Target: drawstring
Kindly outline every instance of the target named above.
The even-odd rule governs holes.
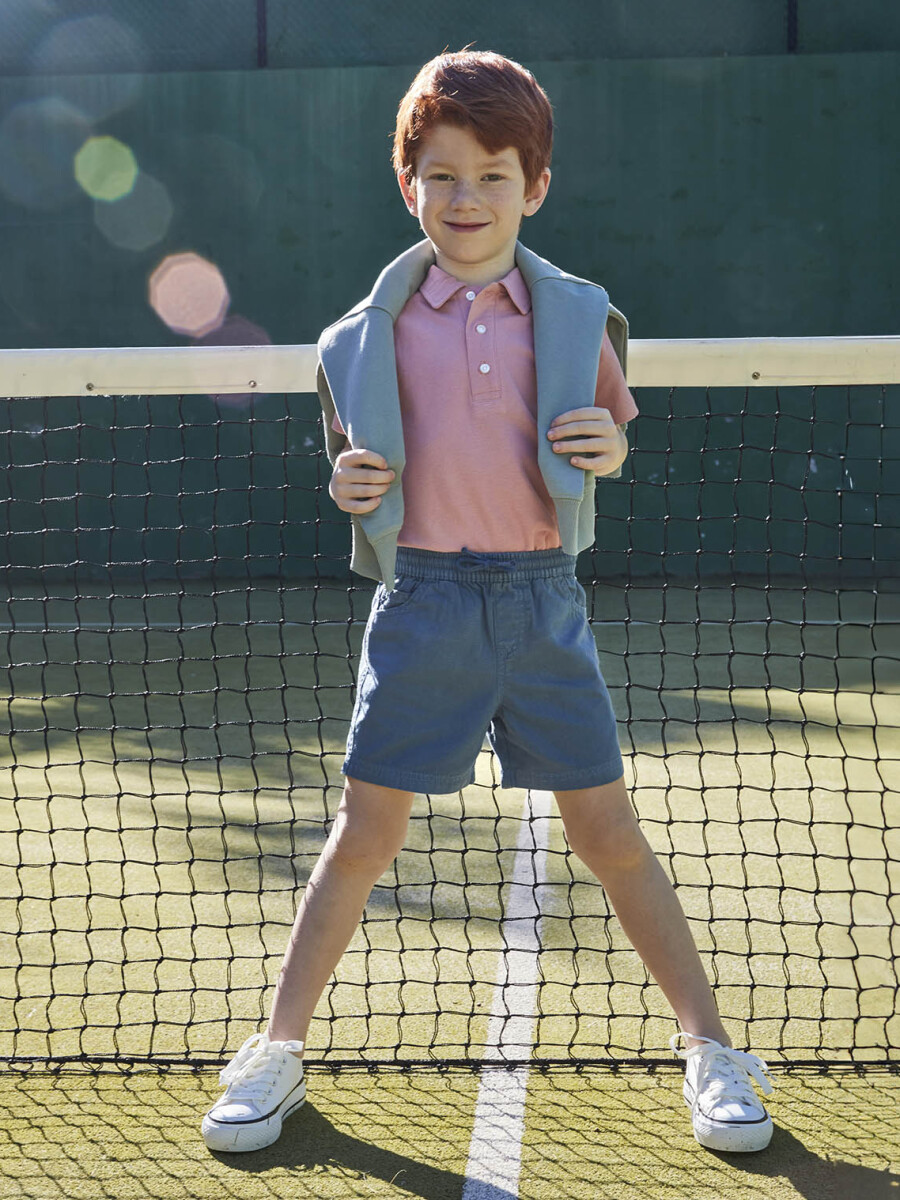
[[[510,571],[514,570],[516,566],[515,562],[507,559],[503,559],[490,554],[471,551],[464,546],[458,560],[460,567],[467,570],[472,570],[489,568]]]

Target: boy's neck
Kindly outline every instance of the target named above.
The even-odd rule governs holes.
[[[483,263],[466,264],[447,259],[445,255],[435,248],[436,265],[447,274],[463,283],[479,287],[485,287],[506,277],[515,268],[515,247],[513,246],[508,255]]]

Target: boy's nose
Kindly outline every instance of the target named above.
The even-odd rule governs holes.
[[[476,190],[471,185],[464,183],[458,183],[453,191],[452,198],[452,203],[454,207],[476,207],[478,202]]]

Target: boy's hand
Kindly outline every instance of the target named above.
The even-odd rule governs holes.
[[[558,416],[552,422],[547,436],[553,443],[554,453],[573,455],[570,459],[571,465],[602,475],[615,471],[627,457],[628,445],[624,432],[614,422],[608,410],[598,407],[587,407],[569,411]]]
[[[380,505],[382,496],[388,489],[395,477],[395,472],[387,468],[387,462],[381,455],[369,450],[350,450],[343,452],[337,457],[328,492],[342,511],[359,514],[371,512]]]

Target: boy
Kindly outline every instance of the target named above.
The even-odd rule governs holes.
[[[470,781],[486,729],[501,763],[503,786],[554,790],[569,844],[600,879],[629,938],[670,1002],[681,1025],[671,1049],[687,1060],[684,1089],[698,1142],[717,1150],[754,1151],[768,1144],[773,1126],[750,1081],[770,1092],[762,1060],[731,1048],[675,892],[640,831],[625,788],[614,719],[574,569],[576,552],[593,542],[594,476],[617,475],[627,454],[626,425],[637,411],[623,378],[627,325],[600,287],[564,274],[517,242],[521,220],[539,210],[549,189],[552,118],[549,101],[528,70],[494,53],[443,54],[423,67],[399,106],[393,160],[404,201],[427,238],[386,267],[369,297],[321,335],[319,388],[334,471],[329,490],[339,508],[353,515],[353,569],[380,581],[367,626],[344,768],[346,785],[335,823],[301,900],[266,1033],[250,1037],[220,1077],[229,1089],[204,1117],[203,1133],[209,1147],[236,1152],[268,1146],[305,1095],[300,1054],[314,1007],[359,921],[371,889],[402,847],[414,792],[453,793]]]

